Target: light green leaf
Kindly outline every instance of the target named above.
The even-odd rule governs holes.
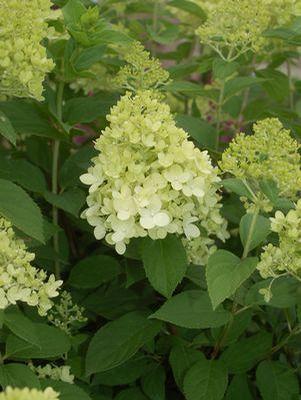
[[[224,97],[226,98],[230,98],[244,89],[250,87],[255,84],[261,83],[265,80],[263,79],[251,76],[246,76],[248,77],[236,77],[226,82],[224,92]]]
[[[243,217],[240,222],[239,230],[242,243],[245,248],[248,241],[248,246],[249,252],[255,248],[264,241],[270,232],[270,220],[260,215],[259,215],[253,219],[253,214],[246,213]],[[252,229],[252,235],[249,240],[249,233]],[[253,223],[255,219],[255,224]]]
[[[254,257],[242,260],[230,252],[225,250],[219,250],[210,256],[206,270],[206,276],[209,294],[212,304],[214,309],[227,298],[229,298],[254,271],[258,262],[258,259]]]
[[[184,378],[184,392],[187,400],[222,400],[224,397],[228,382],[228,376],[227,371],[223,364],[219,361],[205,359],[198,362],[190,368]]]
[[[185,0],[171,0],[168,5],[175,8],[185,11],[191,14],[200,18],[199,23],[200,24],[206,20],[206,14],[202,8],[197,4],[191,1]]]
[[[11,123],[10,121],[4,113],[5,112],[0,111],[0,134],[1,134],[14,145],[16,145],[17,135],[14,128]]]
[[[22,388],[24,387],[40,389],[40,384],[38,379],[34,372],[27,366],[23,364],[14,363],[4,364],[0,365],[0,384],[4,390],[8,386]]]
[[[213,310],[208,294],[200,290],[188,290],[190,291],[185,291],[177,295],[166,301],[160,309],[150,316],[151,317],[172,323],[178,326],[193,329],[201,329],[217,327],[225,325],[229,320],[231,314],[220,306],[215,310]]]
[[[254,198],[253,197],[252,193],[250,191],[247,187],[242,180],[235,178],[227,178],[229,179],[225,179],[222,181],[222,185],[228,190],[240,196],[246,197],[250,199]]]
[[[86,363],[86,370],[88,375],[98,372],[107,371],[120,365],[129,359],[146,343],[155,337],[161,329],[161,324],[156,321],[149,320],[144,313],[135,312],[131,312],[112,322],[108,323],[104,326],[95,334],[90,343],[87,354]]]
[[[99,286],[104,283],[111,281],[121,273],[121,269],[119,263],[115,258],[105,255],[99,255],[86,258],[82,260],[73,267],[70,274],[68,283],[72,286],[81,289],[88,289],[95,288]]]
[[[12,222],[12,224],[25,233],[41,242],[44,242],[43,223],[43,219],[40,210],[36,204],[26,192],[18,186],[11,182],[6,180],[0,179],[0,214]]]
[[[156,240],[146,239],[143,246],[142,255],[143,262],[146,274],[152,286],[160,293],[166,297],[170,297],[180,282],[181,282],[185,275],[188,263],[185,250],[180,239],[174,235],[170,235],[162,240]]]
[[[103,57],[107,48],[103,45],[98,45],[96,46],[90,47],[81,51],[81,52],[76,58],[73,63],[75,69],[79,71],[88,69],[95,63],[101,60]]]

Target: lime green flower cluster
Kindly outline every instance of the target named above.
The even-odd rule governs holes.
[[[47,280],[47,275],[43,270],[38,270],[30,264],[36,255],[28,252],[23,240],[16,238],[10,222],[5,219],[0,217],[0,309],[4,309],[10,305],[20,301],[24,302],[31,306],[36,306],[40,315],[44,316],[53,304],[50,299],[58,296],[58,288],[62,285],[63,281],[56,281],[53,274]]]
[[[220,167],[224,172],[228,172],[238,178],[249,181],[256,193],[258,182],[263,179],[269,179],[276,182],[279,190],[279,195],[294,200],[301,186],[301,159],[298,151],[300,147],[296,140],[291,137],[289,130],[284,129],[280,121],[276,118],[268,118],[253,124],[254,134],[247,137],[244,133],[239,134],[230,144],[227,150],[223,153]]]
[[[289,275],[293,276],[299,280],[301,280],[301,200],[297,201],[296,208],[291,210],[285,216],[281,211],[277,211],[274,218],[271,218],[271,227],[272,231],[277,233],[279,238],[279,244],[276,246],[272,244],[269,244],[263,248],[263,252],[261,255],[261,259],[257,267],[261,275],[264,279],[269,278],[277,279],[279,277],[285,275]],[[266,297],[270,288],[261,291]]]
[[[47,364],[44,366],[34,366],[33,364],[29,364],[29,366],[33,372],[37,375],[39,379],[50,379],[58,381],[67,382],[65,383],[73,384],[74,382],[74,375],[71,374],[71,367],[66,365],[62,366],[58,366],[49,364]]]
[[[116,85],[132,91],[151,89],[155,89],[167,83],[169,77],[169,73],[163,69],[158,59],[151,57],[149,52],[145,50],[143,46],[139,42],[135,41],[126,49],[126,53],[124,57],[127,64],[120,69],[115,80]]]
[[[226,223],[219,215],[220,206],[217,185],[220,180],[217,169],[213,167],[206,151],[202,152],[189,141],[187,133],[176,126],[168,105],[161,102],[159,96],[151,91],[141,91],[136,94],[126,93],[112,109],[107,118],[110,124],[95,142],[95,147],[100,154],[92,160],[93,164],[81,178],[82,182],[90,186],[87,202],[88,207],[82,214],[94,228],[95,237],[100,240],[105,237],[108,243],[115,246],[117,253],[123,254],[130,239],[148,236],[154,239],[164,239],[169,232],[184,235],[190,240],[199,237],[203,229],[208,235],[216,235],[222,239],[226,237]]]
[[[31,97],[39,100],[43,100],[42,93],[43,89],[42,84],[46,74],[53,68],[53,61],[47,58],[46,50],[41,44],[42,39],[46,37],[48,33],[48,29],[46,19],[49,15],[50,8],[51,4],[50,0],[31,0],[30,3],[26,0],[0,0],[0,92],[2,95],[22,97]]]
[[[50,322],[54,325],[62,330],[68,334],[71,334],[76,324],[86,322],[87,318],[83,316],[84,308],[80,307],[73,303],[70,293],[63,291],[60,297],[59,303],[55,304],[48,314],[47,317]]]
[[[197,29],[196,33],[198,34],[202,43],[211,47],[226,61],[232,61],[244,53],[250,50],[256,52],[264,45],[265,41],[261,34],[268,28],[270,20],[270,16],[267,8],[262,0],[228,0],[220,3],[213,9],[209,12],[207,21]]]
[[[59,394],[55,392],[51,387],[47,388],[43,391],[42,391],[35,389],[24,388],[22,389],[7,387],[5,391],[1,393],[0,394],[0,400],[59,400]]]
[[[210,256],[217,250],[217,248],[213,239],[209,237],[200,236],[197,238],[189,240],[185,238],[182,238],[182,242],[186,251],[187,257],[189,262],[196,265],[206,265]],[[225,231],[224,236],[225,239],[229,237]],[[221,215],[217,215],[218,218],[221,219]],[[222,220],[220,223],[222,224]]]
[[[301,14],[301,0],[263,0],[263,4],[264,3],[268,9],[270,13],[271,21],[270,25],[276,27],[285,25],[292,22],[293,18]]]

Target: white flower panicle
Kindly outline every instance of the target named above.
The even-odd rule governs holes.
[[[51,387],[47,388],[43,391],[35,389],[23,388],[23,389],[7,387],[5,391],[1,393],[0,394],[0,400],[59,400],[59,393],[55,392]]]
[[[24,302],[31,306],[36,306],[40,315],[46,315],[47,311],[51,308],[53,304],[51,298],[58,296],[58,288],[62,285],[63,281],[56,281],[53,274],[48,278],[46,272],[37,269],[30,264],[34,259],[35,255],[28,252],[23,240],[16,238],[10,222],[0,216],[0,309],[4,309],[10,305],[14,304],[18,301]]]
[[[226,223],[221,216],[219,198],[217,187],[220,180],[217,169],[212,166],[207,152],[198,150],[188,139],[188,135],[184,130],[177,127],[170,112],[169,106],[161,102],[159,97],[152,91],[139,91],[135,96],[127,92],[112,109],[107,118],[110,124],[95,142],[95,147],[100,154],[92,160],[93,164],[81,178],[82,182],[90,186],[87,201],[88,207],[82,215],[94,229],[95,237],[100,240],[105,237],[108,244],[114,245],[117,252],[123,254],[130,239],[148,236],[153,239],[163,239],[170,233],[184,236],[190,240],[200,237],[202,229],[208,235],[215,235],[223,240],[226,236]]]

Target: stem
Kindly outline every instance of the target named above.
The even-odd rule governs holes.
[[[256,224],[259,213],[259,209],[260,208],[256,207],[254,213],[252,217],[252,219],[246,242],[244,250],[242,257],[242,259],[246,258],[248,256],[249,250],[251,243],[252,238]]]
[[[224,99],[224,94],[225,84],[224,80],[221,85],[221,88],[218,102],[217,106],[216,121],[216,150],[218,150],[219,146],[219,139],[221,123],[221,115],[222,107]]]
[[[58,169],[59,159],[60,141],[55,139],[53,147],[52,170],[52,193],[56,195],[58,194]],[[64,86],[64,82],[60,82],[58,87],[57,94],[57,104],[56,102],[57,110],[57,118],[62,122],[62,109]],[[53,238],[53,242],[54,250],[57,256],[59,253],[59,236],[57,231]],[[52,216],[53,224],[57,226],[58,224],[58,210],[56,206],[52,206]],[[56,278],[59,279],[60,277],[60,264],[58,259],[55,259],[54,270]]]
[[[292,74],[290,61],[288,60],[286,64],[287,68],[287,72],[289,84],[289,101],[290,109],[293,110],[294,108],[294,91],[293,93],[294,88],[292,78]]]

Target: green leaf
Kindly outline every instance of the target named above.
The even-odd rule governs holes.
[[[182,389],[184,377],[189,368],[190,368],[196,363],[201,360],[205,360],[205,356],[202,352],[192,348],[180,342],[172,348],[169,359],[169,362],[172,368],[173,375],[176,383],[180,389]]]
[[[71,154],[64,163],[61,168],[59,176],[60,187],[64,189],[68,187],[72,187],[77,186],[81,183],[79,179],[80,175],[87,171],[88,168],[91,164],[91,160],[96,154],[96,150],[91,146],[87,146],[82,148],[75,153]]]
[[[271,350],[272,344],[272,335],[264,331],[262,332],[247,338],[244,338],[228,347],[221,356],[220,360],[221,359],[227,367],[230,373],[242,373],[247,371],[251,369],[258,361],[267,356],[268,352]]]
[[[246,375],[235,375],[231,381],[231,383],[228,388],[225,398],[225,400],[241,400],[243,393],[243,399],[246,400],[253,400],[253,396],[251,395]]]
[[[256,382],[262,396],[263,400],[286,400],[296,398],[299,393],[299,385],[297,376],[295,374],[294,370],[290,368],[286,365],[278,361],[262,361],[256,371]]]
[[[65,105],[63,110],[64,120],[68,122],[71,126],[79,123],[87,123],[91,122],[95,120],[101,116],[105,116],[108,114],[111,107],[117,101],[117,97],[114,95],[106,95],[105,97],[103,93],[101,94],[89,97],[79,97],[68,100]]]
[[[187,400],[222,400],[224,397],[228,382],[228,376],[227,371],[223,364],[219,361],[205,359],[198,362],[189,369],[184,379],[184,392]]]
[[[251,287],[247,293],[245,300],[245,305],[264,305],[277,308],[290,308],[296,304],[300,295],[300,286],[296,280],[291,277],[285,276],[277,279],[273,282],[271,290],[272,290],[272,297],[269,302],[265,302],[264,296],[258,291],[263,288],[268,288],[271,282],[272,278],[262,281],[258,282]]]
[[[185,0],[172,0],[167,4],[170,6],[187,12],[191,14],[200,18],[199,23],[200,24],[206,20],[206,14],[202,8],[197,4],[191,1]]]
[[[66,334],[58,328],[39,323],[36,323],[35,326],[39,342],[39,346],[34,346],[28,343],[14,335],[9,335],[6,344],[6,354],[9,358],[28,359],[48,359],[59,358],[70,350],[70,340]]]
[[[165,400],[165,385],[166,375],[164,367],[158,364],[149,372],[142,377],[141,382],[142,390],[147,396],[150,400]]]
[[[219,58],[214,59],[214,60],[212,68],[213,68],[213,74],[215,79],[218,79],[223,80],[232,75],[237,69],[239,65],[235,62],[229,62],[225,61],[220,58]]]
[[[48,387],[52,387],[55,392],[59,393],[59,399],[62,400],[91,400],[91,397],[81,388],[74,384],[71,384],[55,380],[47,379],[41,379],[40,383],[43,390],[47,388]]]
[[[137,312],[131,312],[112,322],[108,323],[95,334],[90,343],[87,354],[86,363],[86,370],[88,375],[98,372],[107,371],[120,365],[129,359],[146,343],[155,337],[161,329],[161,324],[156,321],[149,320],[145,314]]]
[[[288,97],[290,92],[289,81],[288,76],[283,73],[279,71],[267,68],[269,69],[256,71],[256,75],[260,78],[263,78],[262,85],[268,94],[272,99],[277,101],[281,101]]]
[[[208,287],[209,295],[214,309],[227,298],[229,298],[254,271],[258,262],[258,258],[249,258],[242,260],[230,252],[225,250],[219,250],[210,256],[206,270],[206,276]]]
[[[80,211],[84,205],[86,200],[86,196],[85,192],[78,188],[71,188],[61,194],[55,194],[51,192],[45,192],[44,195],[45,199],[51,204],[71,214],[76,217],[78,217]]]
[[[99,286],[104,283],[111,281],[121,273],[121,269],[119,263],[115,258],[105,255],[99,255],[86,258],[82,260],[73,267],[70,274],[68,282],[71,286],[81,289],[90,289],[95,288]]]
[[[235,193],[240,196],[246,197],[250,199],[253,199],[253,196],[249,189],[247,187],[242,180],[235,178],[230,178],[222,180],[222,183],[225,188],[231,192]]]
[[[225,98],[229,98],[233,96],[243,90],[256,84],[261,83],[262,83],[264,79],[259,78],[251,76],[247,77],[236,77],[226,82],[224,90],[224,96]]]
[[[260,215],[254,218],[253,219],[254,215],[248,213],[243,216],[240,222],[239,230],[242,243],[245,248],[248,241],[248,246],[249,252],[255,248],[264,241],[270,232],[270,220]],[[249,232],[252,231],[252,235],[249,240]],[[253,223],[255,219],[255,224]]]
[[[86,12],[86,9],[83,4],[80,0],[69,0],[66,5],[62,8],[62,11],[66,25],[73,24],[75,24],[80,21],[81,16]]]
[[[169,322],[182,327],[193,329],[201,329],[217,327],[225,325],[229,320],[231,314],[220,306],[214,311],[207,293],[200,290],[188,290],[190,291],[185,291],[177,295],[166,301],[162,307],[150,317]]]
[[[113,399],[116,400],[148,400],[146,396],[144,396],[144,395],[139,388],[131,388],[123,390],[122,391],[118,393],[118,395]]]
[[[168,298],[172,295],[178,284],[181,282],[185,275],[188,263],[185,250],[180,239],[174,235],[170,235],[162,240],[156,240],[146,239],[143,246],[142,255],[143,263],[147,277],[153,287],[161,294]]]
[[[0,178],[12,181],[18,184],[27,190],[39,193],[43,193],[47,187],[46,181],[44,176],[40,169],[26,160],[25,159],[11,160],[4,158],[0,158]]]
[[[0,179],[0,214],[12,222],[12,224],[29,236],[34,238],[41,242],[44,242],[43,223],[43,219],[40,210],[36,204],[26,192],[18,186],[11,182],[6,180]]]
[[[185,130],[191,137],[197,141],[200,145],[210,149],[215,149],[216,137],[216,129],[211,125],[199,118],[194,117],[187,115],[177,115],[176,117],[177,125]]]
[[[40,108],[34,103],[31,103],[25,100],[8,100],[10,101],[0,102],[0,110],[8,117],[16,132],[26,135],[33,135],[51,138],[61,140],[66,140],[66,137],[60,132],[55,129],[51,124],[48,116],[44,114]]]
[[[10,307],[4,311],[4,324],[17,336],[27,342],[31,344],[39,347],[40,345],[38,335],[36,331],[36,325],[28,318],[24,316],[21,312],[16,309]]]
[[[22,388],[24,387],[40,389],[40,384],[38,379],[34,372],[27,366],[23,364],[14,363],[4,364],[0,365],[0,384],[4,390],[8,386]]]
[[[175,81],[177,82],[172,82],[165,86],[163,90],[169,91],[167,92],[178,93],[176,92],[182,93],[188,96],[204,96],[208,94],[202,87],[201,85],[194,83],[186,81]]]
[[[126,385],[130,384],[134,382],[149,371],[152,366],[153,368],[153,362],[146,356],[141,354],[134,357],[125,363],[117,367],[110,370],[95,374],[93,381],[93,385],[117,386]]]
[[[5,112],[0,111],[0,134],[1,134],[14,145],[16,145],[17,135],[14,128],[11,123],[7,116],[3,113]]]
[[[102,60],[107,48],[105,45],[98,45],[83,50],[76,58],[73,63],[74,68],[79,71],[88,69],[95,63],[101,60]]]

